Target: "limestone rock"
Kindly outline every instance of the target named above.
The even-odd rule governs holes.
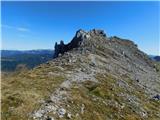
[[[64,108],[60,108],[58,111],[58,115],[60,118],[64,117],[65,113],[66,115],[66,110]]]
[[[72,117],[71,113],[67,113],[67,118],[71,119]]]
[[[59,56],[59,54],[63,54],[62,55],[66,52],[75,48],[79,47],[82,43],[83,41],[87,40],[92,36],[99,36],[106,37],[106,35],[103,30],[98,30],[94,29],[88,32],[85,31],[81,29],[77,31],[75,36],[74,37],[71,41],[70,43],[66,44],[64,44],[64,43],[61,39],[60,44],[57,44],[57,41],[55,44],[54,59],[55,58]]]

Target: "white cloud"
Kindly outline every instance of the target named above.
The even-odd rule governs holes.
[[[30,30],[28,28],[24,27],[18,27],[7,25],[1,25],[1,27],[9,29],[14,29],[21,32],[29,32]]]
[[[24,32],[28,32],[30,30],[28,28],[20,27],[18,27],[17,30],[20,31]]]

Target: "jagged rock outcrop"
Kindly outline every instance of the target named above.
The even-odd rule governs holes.
[[[110,46],[111,47],[115,49],[127,58],[127,57],[131,59],[132,59],[132,56],[136,56],[140,59],[143,59],[145,63],[151,66],[151,67],[155,67],[152,60],[144,53],[140,51],[137,47],[137,46],[133,41],[125,39],[122,39],[116,36],[111,37],[107,37],[105,32],[102,30],[98,30],[94,29],[87,32],[81,29],[77,31],[75,36],[73,38],[68,44],[63,44],[65,43],[61,40],[59,45],[56,41],[55,45],[54,58],[58,57],[59,54],[63,55],[66,52],[71,50],[75,48],[83,50],[88,50],[96,52],[97,49],[95,48],[107,50]],[[115,54],[112,56],[116,56],[116,53],[112,53]]]
[[[81,29],[77,31],[75,36],[74,37],[71,41],[70,43],[66,44],[64,44],[64,43],[61,39],[60,44],[57,44],[57,41],[55,44],[55,49],[54,58],[58,57],[59,54],[63,54],[68,51],[74,49],[72,48],[76,48],[80,46],[82,42],[86,39],[88,39],[92,36],[101,36],[106,37],[106,35],[103,30],[98,30],[94,29],[88,32],[85,31]]]

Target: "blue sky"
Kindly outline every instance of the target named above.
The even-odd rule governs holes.
[[[65,43],[68,43],[73,37],[78,29],[90,30],[94,28],[101,29],[105,30],[108,36],[116,36],[132,40],[138,45],[140,49],[149,54],[157,55],[158,53],[160,56],[160,45],[159,30],[160,26],[159,24],[160,6],[160,2],[97,2],[56,2],[52,1],[48,2],[35,2],[2,2],[1,11],[2,45],[2,49],[15,49],[19,50],[38,49],[53,49],[56,41],[64,40]]]

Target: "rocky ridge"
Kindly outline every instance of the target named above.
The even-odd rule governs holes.
[[[66,46],[61,40],[60,44],[55,43],[55,59],[47,63],[52,66],[56,66],[62,71],[55,74],[63,74],[66,79],[50,96],[49,100],[41,102],[41,107],[33,112],[32,117],[35,119],[45,120],[64,119],[87,119],[86,115],[87,113],[87,105],[84,100],[83,102],[76,105],[76,101],[74,101],[73,94],[74,87],[85,89],[83,88],[86,84],[90,87],[87,89],[93,89],[92,92],[98,88],[99,84],[103,84],[103,82],[107,82],[107,78],[113,79],[114,83],[107,83],[112,86],[109,90],[113,91],[119,88],[121,92],[113,93],[110,99],[103,96],[89,95],[92,102],[100,102],[96,104],[102,104],[106,105],[106,109],[110,109],[109,107],[110,105],[115,108],[119,111],[126,109],[126,105],[127,106],[131,107],[131,114],[135,115],[135,119],[150,119],[153,115],[160,119],[160,115],[157,110],[157,112],[151,112],[150,108],[145,108],[141,101],[145,100],[147,104],[150,100],[160,93],[160,86],[159,75],[153,61],[149,59],[147,55],[138,49],[136,44],[129,40],[119,38],[115,36],[113,37],[107,37],[103,30],[95,30],[95,29],[88,32],[81,30],[77,31],[75,37]],[[101,119],[126,119],[127,117],[118,113],[114,117],[104,112],[101,117]],[[124,99],[119,102],[112,96],[117,96],[117,99]],[[54,71],[49,74],[55,76]],[[79,106],[78,110],[74,110],[76,106]],[[106,81],[100,81],[104,79],[106,79]],[[141,97],[140,94],[144,94]]]
[[[27,70],[11,75],[6,75],[2,76],[3,83],[2,86],[2,111],[1,113],[2,119],[17,120],[64,120],[68,119],[75,120],[156,120],[160,119],[160,64],[153,62],[146,54],[139,50],[137,45],[130,40],[119,38],[115,36],[109,37],[105,34],[103,30],[97,30],[95,29],[90,31],[78,30],[70,43],[66,44],[62,42],[59,44],[55,43],[55,52],[54,59],[36,67],[31,70]]]

